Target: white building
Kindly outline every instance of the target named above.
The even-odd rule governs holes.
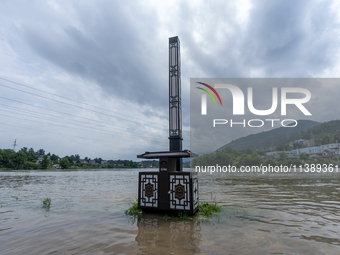
[[[310,157],[325,156],[323,157],[332,156],[336,156],[340,155],[340,148],[338,143],[331,143],[333,144],[329,144],[318,146],[310,147],[297,149],[289,151],[283,151],[287,154],[288,158],[298,158],[300,154],[306,154],[310,156]],[[272,151],[274,152],[270,152],[266,153],[267,156],[275,158],[279,158],[282,151]]]

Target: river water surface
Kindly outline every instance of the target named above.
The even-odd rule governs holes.
[[[145,215],[140,220],[127,216],[123,213],[137,197],[138,169],[122,169],[117,170],[39,171],[12,171],[0,172],[0,254],[188,254],[340,254],[340,173],[330,173],[314,174],[308,173],[274,174],[241,174],[237,173],[199,174],[199,191],[200,201],[215,201],[224,206],[221,212],[208,221],[190,220],[185,221],[176,219],[164,220],[162,215]],[[42,208],[42,199],[51,198],[51,206],[49,210]]]

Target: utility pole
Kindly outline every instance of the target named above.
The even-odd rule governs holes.
[[[13,149],[14,153],[17,145],[16,142],[16,138],[13,145]]]

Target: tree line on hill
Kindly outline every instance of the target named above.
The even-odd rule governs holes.
[[[105,161],[105,164],[101,164],[104,160],[101,158],[97,158],[93,159],[86,157],[82,160],[78,154],[67,156],[60,158],[58,155],[49,153],[45,154],[45,150],[41,149],[36,151],[32,148],[29,149],[25,147],[16,152],[10,149],[0,149],[0,170],[17,170],[21,169],[24,170],[47,169],[57,165],[64,169],[73,168],[83,168],[87,169],[100,168],[134,168],[146,165],[149,167],[158,167],[158,161],[153,160],[151,161],[134,162],[131,160],[109,160]],[[89,164],[89,162],[94,162],[94,164]]]

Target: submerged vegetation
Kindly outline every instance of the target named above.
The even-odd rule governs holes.
[[[216,203],[214,204],[207,202],[203,202],[205,203],[200,203],[199,206],[198,214],[208,217],[213,215],[221,211],[221,206],[218,206]]]
[[[51,199],[49,198],[47,198],[43,200],[43,208],[49,209],[51,204]]]
[[[163,220],[177,219],[184,220],[191,220],[196,219],[200,221],[204,221],[207,220],[211,217],[219,212],[220,212],[222,207],[217,205],[216,202],[212,203],[208,202],[204,202],[199,204],[198,208],[198,212],[194,216],[190,216],[185,212],[178,212],[177,216],[173,215],[174,216],[168,216],[166,213],[163,217]],[[141,209],[138,209],[138,201],[136,200],[126,211],[125,209],[125,214],[140,219],[142,215],[143,214]]]
[[[137,219],[141,218],[142,214],[142,210],[138,208],[138,202],[136,199],[136,201],[132,203],[131,207],[126,210],[125,209],[125,214],[131,216],[133,216],[135,218],[139,218]]]
[[[197,215],[198,215],[198,220],[203,221],[208,220],[210,216],[211,217],[219,212],[220,212],[222,207],[217,205],[215,201],[215,203],[204,202],[199,204],[199,207]]]

